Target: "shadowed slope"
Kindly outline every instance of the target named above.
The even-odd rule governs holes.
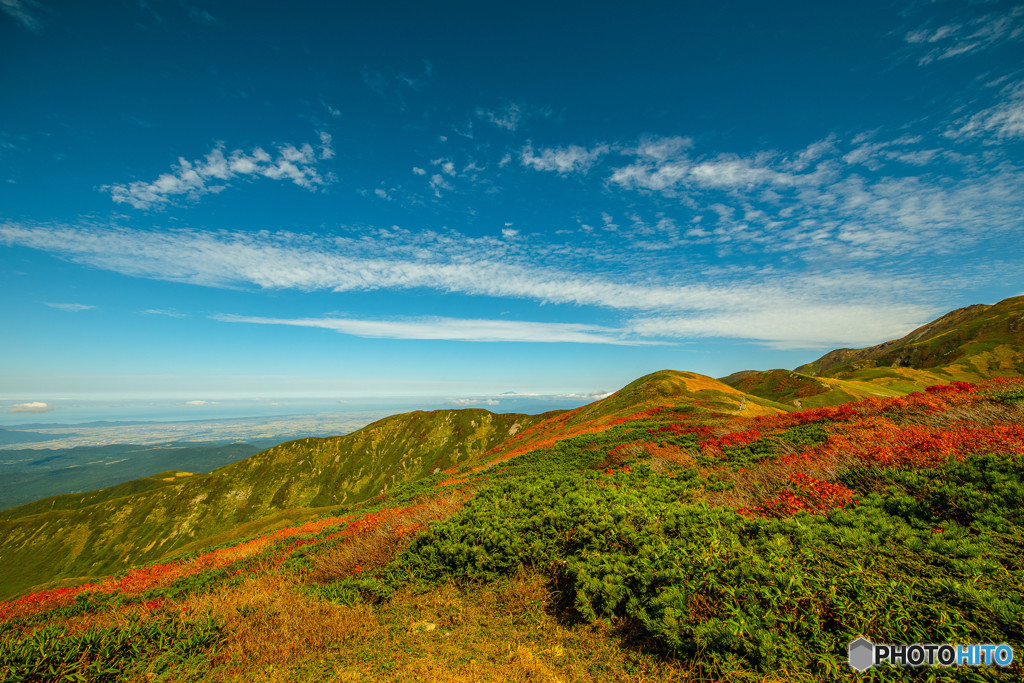
[[[782,404],[800,409],[839,405],[843,403],[873,396],[891,396],[900,395],[907,392],[901,390],[861,381],[843,380],[833,378],[821,379],[782,369],[762,371],[743,371],[721,378],[722,382],[744,392]]]

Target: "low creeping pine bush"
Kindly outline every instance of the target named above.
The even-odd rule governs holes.
[[[402,555],[372,578],[335,583],[336,600],[350,603],[369,592],[382,596],[381,583],[429,586],[445,580],[493,581],[526,566],[545,573],[565,615],[588,622],[613,617],[668,654],[696,658],[711,676],[736,671],[804,671],[825,679],[848,677],[846,646],[859,635],[878,642],[1024,642],[1024,522],[1021,518],[1022,472],[1020,462],[980,455],[925,474],[897,468],[881,471],[891,482],[890,491],[865,490],[859,505],[813,514],[767,517],[694,502],[701,478],[657,476],[641,465],[598,477],[566,473],[516,477],[493,483],[448,520],[432,525]],[[984,675],[1018,677],[1021,672],[992,669]]]

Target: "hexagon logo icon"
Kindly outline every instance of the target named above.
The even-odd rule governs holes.
[[[872,643],[866,639],[862,638],[857,638],[849,643],[848,650],[848,657],[849,665],[854,669],[858,671],[865,671],[874,665],[874,647]]]

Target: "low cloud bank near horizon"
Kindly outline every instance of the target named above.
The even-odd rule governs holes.
[[[52,406],[45,402],[34,401],[36,402],[30,402],[11,405],[8,410],[9,413],[44,413],[56,410],[56,406]]]

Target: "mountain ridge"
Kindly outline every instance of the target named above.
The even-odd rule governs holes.
[[[861,398],[901,395],[906,389],[855,374],[846,378],[807,375],[794,371],[740,372],[718,380],[691,372],[663,369],[638,378],[607,397],[572,410],[535,415],[497,414],[481,409],[419,411],[389,416],[342,437],[309,437],[280,444],[245,459],[199,475],[172,471],[98,491],[44,499],[0,513],[0,571],[10,578],[0,587],[7,596],[47,580],[76,576],[99,576],[139,562],[153,561],[181,547],[198,545],[205,539],[229,540],[240,524],[253,531],[310,517],[326,510],[350,508],[386,494],[394,485],[419,481],[434,483],[487,469],[514,457],[579,436],[605,432],[626,421],[646,419],[663,411],[750,418],[783,414],[790,410],[823,407]],[[979,305],[956,310],[898,340],[860,351],[871,361],[907,344],[930,340],[936,333],[948,333],[959,325],[986,332],[1024,309],[1024,296],[989,306]],[[816,361],[823,372],[835,368],[838,350]],[[967,333],[949,336],[965,344],[974,338]],[[937,376],[932,372],[913,378],[917,389],[922,379]],[[992,328],[992,310],[1003,315]],[[1013,333],[1019,328],[1003,325]]]
[[[1022,341],[1012,336],[953,359],[965,369],[866,366],[839,378],[781,370],[738,372],[719,380],[683,370],[653,371],[590,405],[538,415],[496,414],[480,409],[420,411],[390,416],[343,437],[294,439],[203,475],[171,471],[97,491],[45,499],[0,514],[0,592],[20,597],[0,604],[0,669],[30,680],[72,676],[180,680],[423,680],[479,680],[493,674],[514,680],[777,681],[780,669],[805,680],[847,680],[847,643],[859,636],[878,642],[1021,642],[1022,628],[1024,437],[1024,378],[921,382],[982,371],[974,358],[1003,344],[1019,350]],[[986,680],[1021,680],[1024,668],[1016,661],[1004,671],[992,667]],[[975,309],[961,318],[985,331]],[[908,344],[928,344],[936,335],[920,334]]]
[[[856,375],[858,370],[881,367],[925,369],[936,369],[951,374],[975,374],[979,378],[1024,374],[1024,349],[1012,349],[1013,342],[1020,343],[1024,336],[1024,296],[1007,298],[992,305],[976,304],[954,310],[913,330],[904,337],[861,349],[836,349],[809,363],[795,368],[795,372],[814,376],[843,377]],[[1011,352],[1000,356],[999,351]]]
[[[1,595],[31,587],[42,577],[96,576],[116,571],[137,562],[152,561],[184,545],[221,534],[237,525],[257,523],[287,509],[297,511],[287,521],[315,514],[302,512],[359,503],[384,493],[396,482],[411,481],[437,474],[491,448],[512,434],[543,419],[539,416],[491,413],[482,409],[416,411],[385,418],[341,437],[309,437],[284,443],[205,474],[171,472],[88,493],[52,497],[0,512],[0,572],[5,578],[0,587]],[[46,528],[60,528],[58,534],[42,534]]]
[[[789,370],[739,371],[719,379],[724,383],[752,394],[798,408],[832,405],[873,395],[885,396],[918,391],[930,385],[953,381],[975,382],[998,376],[1024,376],[1024,296],[1008,298],[994,304],[975,304],[951,311],[899,338],[870,347],[834,349],[816,360]]]

